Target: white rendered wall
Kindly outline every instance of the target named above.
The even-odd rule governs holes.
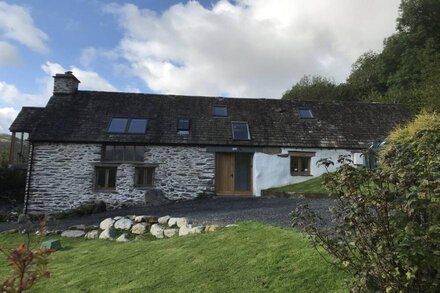
[[[325,168],[322,166],[317,166],[316,162],[323,158],[329,158],[336,164],[328,168],[330,172],[335,171],[338,166],[337,160],[340,155],[352,155],[352,151],[341,149],[315,149],[309,148],[305,149],[297,148],[283,148],[281,154],[288,154],[289,151],[304,152],[314,152],[315,156],[311,158],[311,176],[292,176],[290,173],[290,156],[282,157],[277,155],[260,153],[255,153],[253,159],[253,179],[254,191],[256,196],[261,196],[261,190],[302,182],[321,175],[326,172]]]

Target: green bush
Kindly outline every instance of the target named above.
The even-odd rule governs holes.
[[[320,217],[304,206],[294,211],[294,224],[306,230],[315,245],[323,247],[338,260],[339,264],[353,274],[353,289],[357,291],[404,292],[439,292],[440,288],[440,133],[440,114],[420,114],[411,124],[394,131],[389,137],[387,146],[380,152],[378,168],[372,170],[355,168],[348,164],[344,164],[335,172],[325,177],[324,183],[336,199],[336,204],[332,211],[334,224],[331,229],[319,229]]]
[[[9,169],[5,166],[0,166],[0,204],[12,205],[13,206],[24,202],[25,189],[26,179],[26,170],[15,170]]]

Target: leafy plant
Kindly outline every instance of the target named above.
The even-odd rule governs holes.
[[[4,280],[0,286],[1,292],[22,292],[28,290],[40,279],[48,278],[50,274],[47,268],[48,262],[48,257],[54,250],[44,248],[32,249],[30,246],[30,230],[27,228],[27,244],[23,243],[19,244],[13,249],[10,251],[4,248],[0,247],[0,252],[5,255],[11,269],[11,273],[9,277]],[[46,232],[46,219],[41,219],[39,223],[39,233],[40,237],[38,243],[41,243],[45,236]],[[26,224],[29,225],[28,221]]]
[[[305,206],[297,209],[294,213],[294,225],[305,230],[316,247],[321,246],[336,258],[338,264],[353,275],[353,290],[358,291],[415,292],[438,292],[440,288],[440,126],[440,114],[424,114],[418,116],[414,122],[397,130],[388,137],[386,146],[379,155],[379,163],[376,169],[360,169],[344,163],[336,172],[325,175],[324,184],[336,200],[335,205],[332,209],[333,219],[331,228],[323,229],[320,217]]]

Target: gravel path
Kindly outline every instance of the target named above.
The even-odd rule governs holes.
[[[329,199],[288,199],[274,198],[238,197],[214,197],[205,199],[173,203],[154,207],[147,207],[143,206],[120,209],[87,216],[62,219],[49,221],[49,230],[53,230],[58,229],[62,230],[77,224],[98,225],[100,221],[108,217],[131,215],[154,215],[158,216],[169,215],[177,217],[186,217],[196,223],[224,224],[231,224],[236,222],[253,220],[284,227],[290,227],[291,220],[289,214],[295,208],[300,205],[306,204],[324,218],[329,220],[330,214],[328,208],[332,205],[333,201]],[[17,223],[0,223],[0,231],[17,228]]]

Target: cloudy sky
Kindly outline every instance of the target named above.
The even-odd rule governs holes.
[[[0,1],[0,133],[7,133],[9,126],[22,106],[44,106],[49,98],[53,86],[52,75],[70,70],[81,80],[80,89],[89,90],[166,93],[200,95],[278,98],[305,74],[322,75],[342,83],[350,73],[351,65],[360,54],[369,50],[381,50],[384,38],[395,32],[395,21],[400,0],[260,0],[184,1],[170,0],[108,1],[84,0]]]

